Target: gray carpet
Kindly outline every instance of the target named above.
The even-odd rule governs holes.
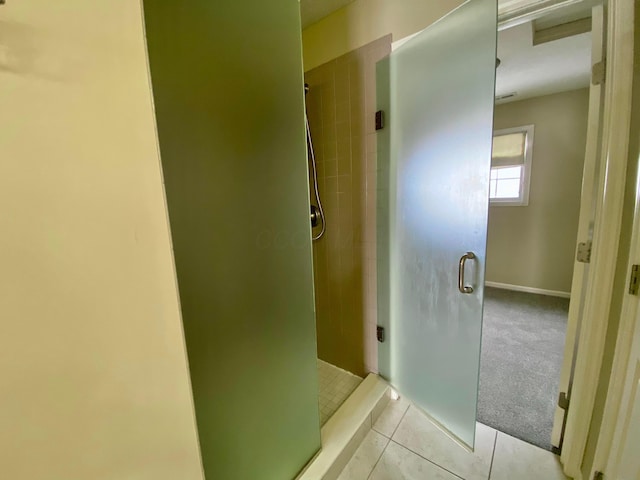
[[[485,298],[478,410],[478,421],[527,442],[549,450],[551,433],[564,347],[569,300],[560,298],[489,288],[485,288]]]

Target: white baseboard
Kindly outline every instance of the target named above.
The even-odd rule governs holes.
[[[566,292],[551,290],[542,289],[530,287],[509,284],[494,282],[486,281],[485,286],[502,289],[536,294],[545,295],[564,298],[570,298],[570,292]]]

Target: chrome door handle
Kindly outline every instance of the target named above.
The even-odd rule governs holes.
[[[474,290],[472,286],[465,286],[465,281],[464,279],[466,259],[473,259],[477,258],[473,252],[467,252],[461,257],[459,262],[458,283],[458,288],[461,293],[466,294],[471,294]]]

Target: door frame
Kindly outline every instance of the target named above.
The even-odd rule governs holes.
[[[588,478],[592,478],[595,471],[602,471],[609,478],[615,479],[623,451],[626,434],[626,423],[632,407],[634,380],[633,374],[634,366],[634,359],[638,354],[633,352],[640,340],[640,297],[627,292],[624,296],[615,352],[601,429],[599,436],[592,470]],[[631,269],[634,264],[640,264],[640,197],[636,197],[634,223],[629,260],[626,271],[628,278],[631,274]],[[636,177],[636,191],[640,191],[640,177]]]
[[[600,144],[604,98],[604,84],[590,82],[589,91],[589,105],[587,127],[587,137],[585,150],[579,218],[576,239],[576,253],[574,258],[571,290],[562,367],[560,375],[558,393],[564,392],[566,398],[570,397],[574,371],[576,346],[580,331],[589,268],[589,264],[577,260],[579,242],[591,244],[593,235],[591,231],[595,213],[595,199],[599,175],[598,168],[601,156]],[[595,65],[605,60],[606,32],[604,6],[600,4],[592,8],[592,38],[591,65]],[[555,410],[551,442],[552,446],[560,451],[562,444],[567,414],[566,405],[560,406],[559,400]]]
[[[596,471],[604,472],[610,478],[616,478],[618,464],[624,445],[626,413],[630,406],[632,387],[628,373],[631,366],[634,341],[640,334],[638,319],[640,312],[640,297],[625,292],[622,305],[613,361],[603,416],[592,467],[588,478],[592,478]],[[633,49],[634,27],[634,0],[620,0],[616,2],[615,10],[611,9],[610,17],[618,17],[618,39],[624,35],[632,40],[620,43],[612,58],[619,63],[612,66],[625,81],[623,85],[628,89],[622,96],[612,99],[617,102],[621,112],[630,114],[634,56]],[[632,265],[640,263],[640,174],[636,178],[636,191],[633,226],[629,256],[625,278],[630,279]],[[626,134],[627,148],[630,131],[629,121],[625,126],[621,120],[619,135]],[[619,152],[622,154],[622,145]]]
[[[633,71],[634,0],[608,0],[607,4],[606,67],[601,155],[600,172],[596,195],[596,212],[591,265],[587,276],[586,299],[576,357],[571,406],[567,414],[567,423],[561,460],[566,474],[576,479],[582,479],[581,467],[584,455],[599,382],[612,299],[614,275],[620,237],[624,199],[624,188],[627,169]],[[499,3],[499,29],[504,29],[542,16],[552,11],[578,2],[574,0],[505,0]],[[605,442],[615,424],[623,388],[621,364],[629,356],[630,344],[627,340],[624,345],[617,343],[610,391],[611,395],[608,399],[603,424],[610,423],[601,433],[598,445],[601,456],[608,458],[611,441]],[[625,335],[634,316],[628,313],[621,321],[619,335]]]
[[[636,296],[627,294],[624,301],[620,328],[617,340],[617,346],[607,398],[601,433],[599,437],[593,466],[588,478],[592,478],[596,471],[601,471],[606,474],[607,478],[616,479],[623,460],[623,454],[628,441],[627,434],[629,426],[629,419],[633,412],[635,388],[637,361],[640,342],[640,299]],[[630,274],[631,265],[640,263],[640,202],[636,203],[634,235],[632,241],[637,246],[631,254],[627,273]]]
[[[614,279],[621,231],[629,145],[633,71],[633,22],[634,0],[610,0],[607,5],[606,73],[600,172],[597,189],[592,259],[587,279],[586,298],[577,349],[571,406],[568,411],[564,446],[561,457],[566,474],[577,479],[582,479],[581,470],[599,382],[608,325],[611,311]]]

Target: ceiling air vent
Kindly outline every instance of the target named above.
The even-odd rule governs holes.
[[[495,97],[495,101],[500,101],[504,100],[517,96],[517,92],[513,92],[506,94],[497,96]]]

